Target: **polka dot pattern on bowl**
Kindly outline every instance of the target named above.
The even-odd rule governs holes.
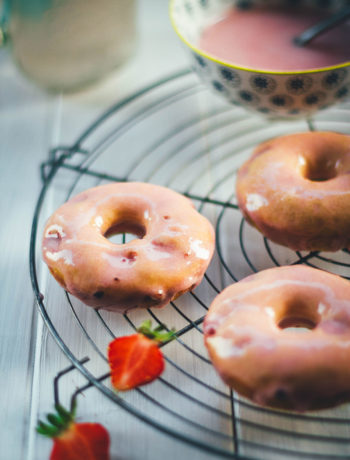
[[[226,10],[234,5],[240,8],[252,8],[258,4],[280,4],[284,2],[295,5],[316,6],[323,9],[336,8],[350,4],[349,0],[335,0],[331,2],[323,0],[241,0],[237,1],[229,0],[172,0],[172,20],[176,30],[189,46],[187,48],[190,52],[191,63],[193,68],[204,82],[212,88],[214,92],[232,104],[239,105],[266,115],[293,117],[308,116],[317,111],[344,100],[350,96],[350,64],[337,66],[328,69],[300,72],[267,72],[242,68],[221,62],[195,48],[202,29],[213,21],[213,17],[220,17]]]

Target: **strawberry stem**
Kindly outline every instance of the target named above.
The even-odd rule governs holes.
[[[61,417],[50,413],[51,414],[47,414],[47,420],[54,426],[61,429],[64,424],[64,422]]]
[[[45,435],[43,436],[51,437],[55,437],[57,431],[58,430],[53,427],[40,421],[39,422],[37,428],[36,428],[38,433]]]
[[[57,413],[50,413],[46,416],[49,423],[45,423],[39,420],[36,429],[38,433],[51,438],[55,438],[60,435],[63,431],[67,430],[71,423],[74,421],[76,412],[76,402],[73,406],[71,411],[66,410],[64,407],[57,403],[55,406]]]
[[[175,329],[168,330],[165,332],[161,332],[167,329],[165,325],[160,324],[153,329],[152,328],[152,324],[151,320],[145,320],[140,326],[137,331],[142,334],[149,338],[161,343],[169,342],[175,338]]]
[[[72,418],[73,416],[72,420],[74,420],[76,416],[77,405],[76,394],[75,397],[74,396],[71,402],[71,407],[70,412]]]

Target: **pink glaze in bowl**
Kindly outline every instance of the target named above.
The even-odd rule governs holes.
[[[270,65],[265,65],[261,54],[264,50],[261,41],[262,32],[259,28],[259,20],[255,19],[255,27],[252,22],[249,27],[249,32],[243,40],[233,40],[232,47],[234,57],[231,61],[225,58],[225,50],[221,51],[216,43],[217,54],[205,41],[205,34],[214,23],[225,24],[222,20],[233,7],[243,16],[245,11],[255,12],[264,4],[265,20],[260,22],[266,24],[266,14],[276,8],[285,7],[292,11],[297,2],[299,11],[315,11],[315,15],[328,13],[350,3],[345,0],[335,0],[322,7],[326,3],[315,0],[293,2],[286,0],[170,0],[170,15],[173,27],[189,52],[193,68],[204,82],[218,94],[230,103],[250,109],[270,117],[306,117],[317,111],[345,100],[350,94],[350,61],[346,60],[338,63],[332,59],[327,66],[307,68],[308,58],[298,58],[298,49],[291,67],[282,63],[274,68]],[[256,49],[255,55],[247,60],[241,59],[241,50],[249,39],[250,29],[252,37],[255,37]],[[306,54],[312,58],[312,50],[327,43],[325,36],[306,50]],[[307,22],[301,13],[300,17],[303,28]],[[317,55],[313,62],[326,63]],[[299,59],[301,64],[296,70],[291,70]],[[244,27],[240,27],[239,39],[244,32]],[[350,37],[345,35],[346,44],[350,42]],[[280,63],[282,52],[276,60]],[[347,23],[347,29],[350,35],[350,25]],[[256,66],[251,65],[254,61],[258,62]],[[281,42],[280,33],[277,42]],[[228,45],[226,52],[231,50]],[[269,35],[269,29],[265,35]],[[330,58],[332,53],[328,53]]]

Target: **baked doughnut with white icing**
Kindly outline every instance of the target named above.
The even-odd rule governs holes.
[[[336,275],[306,266],[298,265],[268,269],[250,276],[228,287],[215,298],[206,316],[204,324],[205,343],[214,366],[224,381],[240,394],[261,405],[298,411],[316,410],[333,406],[350,400],[350,282]],[[307,330],[302,332],[297,327],[303,327]]]
[[[130,183],[113,183],[86,190],[62,205],[49,219],[45,227],[42,245],[43,257],[54,277],[65,289],[88,305],[123,312],[136,307],[162,307],[181,294],[196,287],[200,282],[211,259],[214,248],[214,232],[211,224],[206,218],[197,212],[189,199],[167,188],[146,183],[128,182]],[[124,244],[115,244],[108,240],[107,235],[123,232],[132,233],[140,237]]]
[[[332,251],[350,247],[350,136],[331,132],[306,132],[279,137],[260,144],[253,153],[250,159],[241,166],[238,173],[236,187],[238,204],[247,221],[261,232],[266,237],[275,242],[295,250]]]

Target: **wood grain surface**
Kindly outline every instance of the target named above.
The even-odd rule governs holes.
[[[21,76],[12,61],[8,50],[0,50],[0,118],[1,192],[0,211],[3,218],[0,235],[2,252],[0,267],[1,290],[0,295],[0,374],[3,380],[0,397],[4,421],[0,434],[0,458],[4,460],[44,460],[48,458],[52,442],[35,434],[36,421],[53,408],[53,377],[70,363],[49,332],[38,313],[29,276],[29,239],[35,204],[41,188],[39,165],[46,160],[51,147],[71,145],[86,128],[109,107],[155,80],[187,66],[186,56],[169,24],[167,6],[164,0],[140,0],[138,10],[139,45],[137,53],[123,69],[96,87],[74,94],[47,94]],[[208,195],[219,203],[233,202],[234,172],[251,150],[252,145],[279,134],[309,130],[306,121],[271,122],[225,106],[209,93],[190,89],[197,85],[197,78],[190,76],[185,84],[174,82],[145,96],[121,112],[115,113],[84,142],[84,148],[103,152],[91,165],[93,171],[166,185],[194,196]],[[189,293],[164,310],[155,312],[159,320],[179,329],[191,325],[191,331],[163,349],[168,362],[163,378],[149,386],[122,396],[129,405],[159,423],[193,439],[252,458],[265,459],[300,458],[300,452],[350,459],[349,425],[297,419],[257,410],[234,394],[223,384],[209,363],[199,326],[194,328],[193,322],[203,316],[217,290],[205,279],[193,298]],[[90,356],[85,368],[96,377],[106,372],[105,351],[112,336],[132,332],[130,324],[118,315],[88,308],[72,297],[68,303],[65,293],[48,273],[41,261],[38,249],[38,280],[48,313],[59,335],[78,359]],[[95,388],[91,388],[79,396],[79,421],[100,421],[112,434],[112,460],[178,459],[208,460],[219,457],[162,433],[128,413]],[[206,203],[200,209],[213,223],[220,221],[220,244],[225,263],[238,280],[252,272],[248,259],[259,270],[272,265],[262,239],[254,230],[242,223],[238,210],[232,205],[221,214],[223,206]],[[56,176],[46,196],[39,225],[38,243],[46,217],[71,194],[104,182],[95,175],[81,175],[64,167]],[[313,122],[314,129],[331,129],[350,134],[350,104],[345,104],[342,109],[318,115]],[[60,380],[60,399],[67,406],[73,392],[88,381],[75,369]],[[211,281],[219,291],[233,280],[217,253],[208,272]],[[293,263],[294,253],[274,245],[270,249],[279,264]],[[314,415],[350,418],[349,405]],[[131,312],[128,319],[137,325],[150,314],[146,312]],[[164,108],[161,102],[169,93],[171,97]],[[259,444],[275,447],[269,450],[260,449]],[[287,455],[283,449],[297,451],[295,455]],[[130,123],[121,136],[123,123]],[[322,268],[329,268],[326,262],[320,262]]]

